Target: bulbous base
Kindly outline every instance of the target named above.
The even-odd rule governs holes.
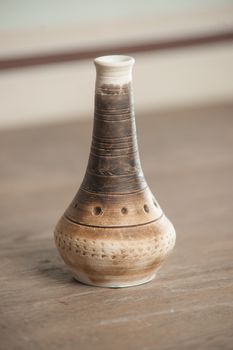
[[[103,287],[110,287],[115,288],[132,286],[148,282],[154,278],[156,272],[173,248],[174,246],[176,237],[174,228],[170,221],[162,214],[160,218],[149,223],[135,226],[121,227],[98,227],[83,225],[73,222],[64,215],[58,223],[55,230],[55,241],[59,252],[65,262],[71,270],[76,279],[85,284]]]

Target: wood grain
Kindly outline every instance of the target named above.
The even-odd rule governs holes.
[[[57,253],[53,241],[53,228],[61,212],[70,201],[84,175],[91,139],[91,122],[70,123],[29,129],[0,132],[1,181],[0,194],[1,256],[0,279],[0,349],[120,349],[232,349],[233,339],[233,313],[232,208],[233,188],[232,184],[233,166],[232,154],[233,140],[233,104],[215,106],[163,113],[155,112],[138,118],[137,124],[143,169],[151,188],[156,194],[162,206],[173,222],[177,231],[177,244],[173,254],[164,265],[154,282],[142,286],[115,290],[90,287],[78,283],[73,280]]]

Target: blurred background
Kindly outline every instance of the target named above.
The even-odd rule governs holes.
[[[192,1],[176,0],[172,1],[152,0],[137,1],[129,0],[103,0],[99,1],[63,0],[21,0],[0,0],[0,128],[5,128],[77,119],[93,118],[93,106],[95,71],[92,61],[94,57],[104,54],[116,53],[133,55],[136,59],[134,71],[134,82],[135,100],[138,118],[145,112],[157,110],[171,110],[203,105],[229,103],[233,99],[233,2],[225,0],[200,0]]]
[[[232,349],[233,301],[232,228],[233,172],[233,1],[221,0],[98,0],[0,0],[0,246],[0,305],[1,310],[0,327],[1,349],[72,349],[75,343],[77,349],[134,349]],[[55,249],[53,235],[55,224],[76,193],[83,178],[89,153],[93,120],[95,75],[93,58],[108,54],[131,54],[136,60],[133,76],[137,128],[142,167],[151,190],[177,230],[177,241],[174,253],[158,274],[155,282],[138,288],[106,291],[101,288],[94,289],[74,282]]]

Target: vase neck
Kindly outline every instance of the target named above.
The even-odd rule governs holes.
[[[133,58],[126,56],[104,56],[99,58],[95,59],[96,71],[95,107],[93,139],[93,142],[98,142],[98,140],[110,142],[112,149],[108,149],[106,155],[110,155],[112,150],[112,155],[114,155],[114,145],[119,143],[120,141],[125,142],[128,138],[133,151],[136,151],[137,144],[135,139],[136,135],[134,115],[133,95],[132,86],[132,69],[134,62]]]
[[[86,175],[82,187],[87,190],[92,192],[109,192],[116,193],[132,192],[140,190],[146,186],[142,172],[138,152],[133,102],[132,81],[131,82],[132,68],[134,60],[125,56],[119,56],[123,59],[114,66],[112,62],[112,55],[110,59],[107,60],[107,64],[103,63],[107,59],[100,58],[95,61],[97,69],[97,74],[95,96],[95,109],[93,133],[91,151]],[[126,57],[125,61],[122,57]]]

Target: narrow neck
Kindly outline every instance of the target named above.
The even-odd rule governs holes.
[[[133,103],[132,80],[132,69],[134,61],[131,57],[124,56],[108,56],[94,60],[97,71],[95,98],[95,109],[93,133],[91,151],[86,175],[83,184],[83,188],[92,192],[119,193],[132,192],[137,191],[145,187],[145,181],[142,174],[138,152],[135,121]]]
[[[93,138],[94,139],[111,142],[111,147],[106,151],[108,156],[110,151],[114,155],[116,155],[114,151],[120,141],[123,141],[128,138],[131,142],[132,151],[135,151],[137,146],[134,113],[132,82],[132,68],[135,60],[127,56],[105,56],[95,59],[96,71],[95,107],[95,114]]]

